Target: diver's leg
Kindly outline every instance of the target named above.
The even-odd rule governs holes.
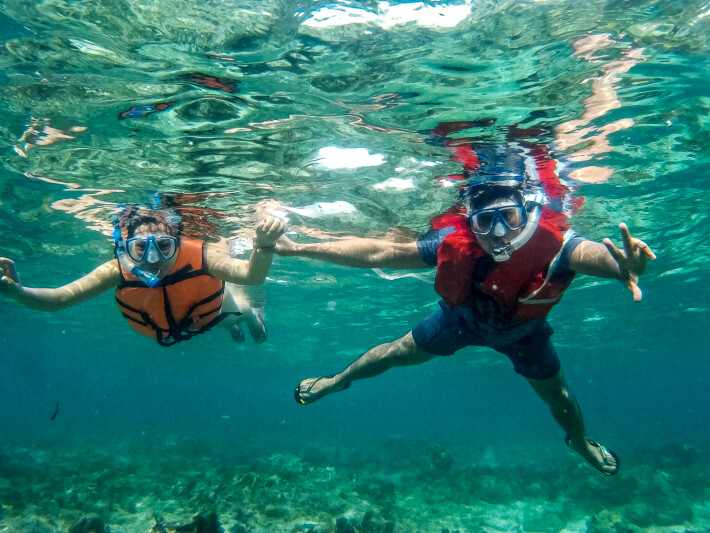
[[[567,434],[569,441],[569,446],[597,469],[606,474],[614,474],[618,468],[618,461],[615,455],[610,451],[587,438],[580,408],[576,399],[569,388],[560,369],[553,377],[546,379],[527,379],[537,394],[549,407],[554,418]]]
[[[411,331],[403,337],[392,342],[379,345],[369,350],[340,373],[330,376],[303,380],[296,389],[296,398],[298,402],[303,404],[310,403],[326,395],[343,390],[348,387],[352,381],[373,377],[382,373],[393,367],[419,364],[427,361],[437,356],[424,350],[415,342]]]
[[[602,446],[587,439],[582,415],[578,403],[564,379],[558,355],[550,339],[553,331],[548,323],[543,320],[538,322],[528,334],[513,343],[492,347],[498,351],[507,355],[513,364],[516,372],[525,377],[538,395],[549,407],[554,418],[567,434],[570,447],[598,469],[608,475],[614,474],[618,468],[618,461],[613,453]]]
[[[261,343],[265,341],[267,337],[267,331],[260,311],[253,308],[249,299],[243,288],[232,283],[225,283],[225,288],[222,307],[222,313],[239,313],[241,314],[228,316],[220,322],[221,326],[229,329],[232,336],[235,341],[240,342],[244,342],[244,334],[241,329],[242,324],[246,325],[250,334],[256,343]]]

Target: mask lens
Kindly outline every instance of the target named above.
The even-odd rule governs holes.
[[[142,237],[138,237],[126,240],[126,250],[129,256],[132,260],[136,262],[140,262],[144,259],[147,247],[147,239]]]
[[[155,242],[157,246],[159,252],[162,257],[166,261],[170,259],[175,255],[177,247],[176,239],[173,237],[169,237],[159,237],[155,238]]]
[[[471,214],[469,218],[469,225],[474,233],[484,234],[489,233],[496,215],[496,210],[483,210]]]
[[[499,213],[507,227],[512,230],[518,229],[526,224],[526,216],[524,208],[518,206],[513,207],[508,207],[499,209]]]

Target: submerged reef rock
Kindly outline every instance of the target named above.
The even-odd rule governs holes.
[[[432,467],[443,472],[449,472],[452,468],[454,459],[452,453],[440,446],[432,446],[429,451]]]
[[[150,533],[224,533],[224,529],[220,525],[216,512],[204,513],[206,514],[199,513],[193,516],[190,523],[186,524],[166,523],[156,517],[154,526],[151,528]]]
[[[138,446],[133,442],[37,449],[0,443],[0,479],[1,529],[14,533],[435,533],[446,530],[477,533],[574,531],[580,533],[706,532],[710,517],[710,459],[688,447],[650,449],[636,455],[633,474],[608,479],[585,463],[555,461],[555,454],[510,453],[511,462],[491,464],[478,447],[440,450],[420,440],[394,439],[347,449],[317,441],[318,451],[309,453],[307,442],[300,453],[247,446],[238,449],[179,441],[172,445]],[[443,457],[443,468],[432,465],[435,454]],[[458,458],[449,467],[447,455]]]
[[[103,520],[97,515],[92,514],[83,518],[68,528],[68,533],[105,533],[107,530]]]
[[[340,517],[336,519],[335,529],[335,533],[356,533],[355,525],[352,523],[350,518],[344,517]]]
[[[617,513],[607,510],[603,510],[590,518],[587,522],[587,533],[639,533],[641,530],[637,527],[624,521],[622,517]]]

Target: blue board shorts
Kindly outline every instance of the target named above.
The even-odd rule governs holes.
[[[469,346],[484,346],[489,347],[507,356],[513,364],[515,372],[527,378],[540,380],[551,378],[559,372],[561,365],[556,351],[550,340],[553,330],[545,319],[527,320],[517,327],[503,331],[493,331],[476,322],[470,309],[465,306],[452,308],[442,301],[440,305],[441,309],[431,314],[412,330],[413,339],[417,345],[431,354],[444,356],[453,355],[456,351]]]

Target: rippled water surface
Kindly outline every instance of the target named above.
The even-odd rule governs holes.
[[[708,451],[707,348],[710,134],[710,5],[705,1],[573,1],[350,2],[171,0],[6,0],[0,4],[0,256],[13,257],[25,285],[58,287],[112,258],[111,222],[120,203],[145,201],[154,192],[181,206],[190,233],[211,240],[230,237],[235,253],[248,253],[254,223],[268,211],[288,218],[294,240],[420,232],[458,198],[451,176],[463,173],[451,147],[470,139],[499,144],[513,131],[565,162],[573,227],[588,238],[620,240],[617,225],[623,221],[659,255],[642,279],[644,302],[635,305],[620,284],[580,276],[550,318],[566,375],[582,404],[590,434],[612,444],[626,463],[626,481],[606,480],[567,454],[559,428],[506,361],[489,351],[473,351],[371,379],[314,406],[298,407],[292,400],[293,386],[305,377],[338,371],[367,348],[403,335],[437,306],[432,285],[412,277],[384,279],[402,273],[347,269],[303,259],[276,258],[267,283],[250,294],[264,305],[269,338],[263,345],[238,345],[220,330],[167,350],[129,330],[109,293],[69,310],[47,315],[0,300],[0,437],[8,446],[0,455],[0,531],[63,531],[89,513],[98,513],[112,531],[148,531],[153,510],[185,524],[193,513],[214,510],[231,531],[347,531],[336,519],[345,517],[361,531],[437,531],[445,527],[467,531],[609,531],[630,528],[709,528],[709,494],[690,480],[692,471],[707,481],[708,469],[695,461]],[[126,460],[153,462],[163,448],[171,450],[164,466],[121,488],[129,502],[89,507],[93,471],[126,471]],[[206,481],[243,500],[242,514],[209,496],[187,499],[195,471],[211,472]],[[689,511],[642,520],[638,505],[659,506],[672,495],[687,503]],[[453,454],[456,483],[429,470],[440,447]],[[55,500],[63,476],[82,489],[45,512],[28,502]],[[222,463],[246,465],[225,474],[203,445],[229,451]],[[176,504],[161,509],[148,495],[160,483]],[[310,472],[320,481],[309,504],[299,497]],[[445,142],[433,142],[432,129],[459,122]],[[83,473],[73,450],[96,446]],[[548,503],[557,519],[524,522]],[[367,490],[353,481],[371,454]],[[437,486],[442,501],[404,487]],[[32,492],[33,476],[50,469],[45,483]],[[613,499],[587,500],[610,484]],[[480,499],[493,506],[474,512],[467,502]],[[261,512],[277,499],[288,511]],[[331,508],[314,503],[318,498],[346,502]],[[460,484],[472,476],[487,479],[476,487]],[[189,476],[178,465],[195,461]]]

